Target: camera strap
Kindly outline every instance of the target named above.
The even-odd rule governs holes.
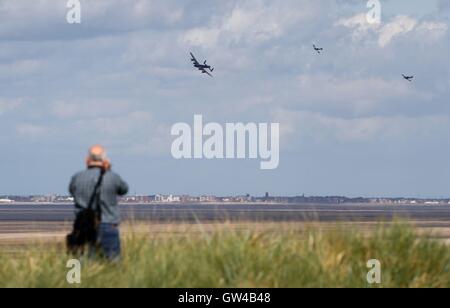
[[[100,202],[100,194],[99,189],[102,183],[105,172],[106,171],[102,168],[101,167],[100,175],[98,180],[95,186],[94,191],[91,197],[88,205],[88,209],[91,210],[96,210],[93,208],[94,202],[95,201],[97,201],[97,210],[99,213],[100,215],[101,211]]]

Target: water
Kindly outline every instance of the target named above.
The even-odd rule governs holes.
[[[440,206],[391,206],[369,205],[249,205],[243,204],[231,205],[227,204],[221,205],[190,204],[182,205],[122,205],[121,209],[123,220],[132,220],[162,222],[187,222],[236,221],[365,221],[391,220],[395,218],[401,218],[411,220],[450,221],[450,206],[446,205]],[[39,205],[0,205],[0,222],[12,221],[19,222],[41,222],[45,221],[56,222],[72,221],[74,217],[72,205],[37,204]]]

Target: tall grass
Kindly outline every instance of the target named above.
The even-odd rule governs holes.
[[[379,287],[450,287],[450,247],[440,242],[417,236],[413,229],[400,225],[387,228],[380,228],[368,234],[361,234],[352,230],[346,230],[321,232],[316,230],[267,232],[255,231],[220,231],[206,233],[200,236],[152,237],[132,234],[124,238],[122,262],[113,264],[82,259],[82,281],[80,285],[69,285],[66,280],[68,258],[57,245],[44,249],[35,249],[12,255],[0,252],[0,287],[211,287],[373,287],[367,283],[366,276],[369,269],[365,266],[369,259],[378,259],[381,263],[382,282]]]

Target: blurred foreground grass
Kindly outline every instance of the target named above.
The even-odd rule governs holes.
[[[365,278],[369,270],[366,266],[367,260],[376,259],[381,262],[382,283],[375,286],[386,287],[450,287],[450,247],[443,243],[417,235],[412,228],[401,224],[380,228],[363,234],[354,229],[322,231],[313,228],[301,231],[281,229],[277,232],[219,230],[192,236],[188,234],[181,236],[154,237],[132,232],[123,239],[123,257],[121,262],[116,264],[82,260],[81,285],[69,285],[66,280],[68,257],[57,244],[39,248],[37,244],[22,252],[11,254],[0,251],[0,287],[187,287],[191,288],[210,287],[370,287]]]

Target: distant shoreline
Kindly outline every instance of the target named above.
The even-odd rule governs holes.
[[[439,203],[435,202],[428,203],[426,202],[404,203],[390,203],[382,202],[378,203],[374,202],[359,202],[333,203],[307,202],[303,203],[297,202],[224,202],[119,202],[120,206],[128,205],[133,206],[143,206],[147,205],[152,206],[163,206],[167,205],[174,206],[178,205],[181,206],[198,205],[221,206],[238,206],[242,205],[257,206],[271,206],[275,205],[284,206],[293,206],[297,205],[302,206],[328,206],[326,205],[334,206],[338,205],[339,206],[450,206],[450,203],[449,203],[443,201]],[[19,202],[1,203],[0,201],[0,206],[31,206],[29,205],[38,206],[42,205],[45,206],[73,206],[73,203],[63,202]]]

